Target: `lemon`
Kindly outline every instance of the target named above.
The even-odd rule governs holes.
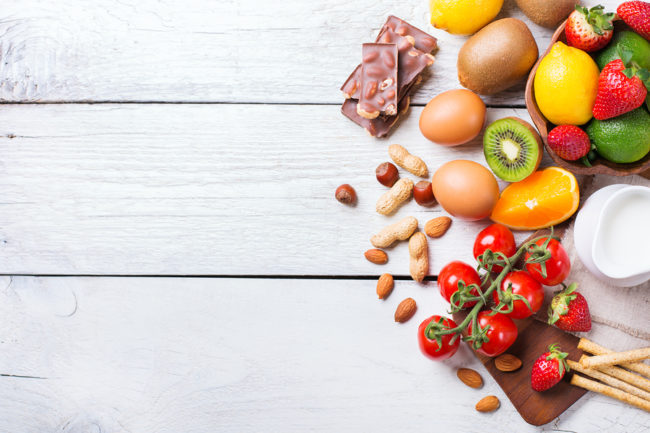
[[[567,124],[580,125],[587,123],[592,117],[592,111],[597,92],[599,70],[593,59],[585,52],[577,48],[569,47],[561,42],[556,42],[547,56],[542,59],[537,70],[534,81],[535,99],[540,110],[549,121],[557,125]]]
[[[430,0],[431,20],[431,24],[435,27],[446,31],[453,34],[468,35],[476,32],[490,22],[499,12],[503,4],[503,0]]]

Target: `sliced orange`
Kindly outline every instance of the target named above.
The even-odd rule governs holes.
[[[496,222],[518,230],[530,230],[544,228],[561,223],[573,215],[577,210],[579,203],[579,187],[573,174],[559,167],[551,167],[538,171],[521,181],[511,184],[503,190],[492,212],[491,219]]]

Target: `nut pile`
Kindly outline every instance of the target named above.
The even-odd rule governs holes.
[[[409,272],[414,281],[423,282],[429,271],[429,251],[427,238],[439,238],[445,234],[450,227],[452,220],[447,216],[442,216],[431,219],[424,226],[424,232],[418,231],[419,222],[414,216],[408,216],[386,226],[370,237],[370,242],[374,248],[365,250],[364,257],[373,264],[382,265],[388,263],[388,254],[383,249],[388,248],[401,241],[408,241],[409,259]],[[409,177],[401,177],[396,165],[415,176],[429,177],[429,170],[425,162],[419,157],[410,153],[406,148],[398,144],[393,144],[388,147],[388,153],[393,162],[383,162],[375,169],[375,175],[378,182],[389,189],[378,198],[376,205],[377,213],[387,216],[392,215],[412,198],[420,205],[426,207],[433,206],[436,202],[430,181],[419,181],[416,185]],[[407,298],[399,305],[395,314],[395,321],[401,323],[411,319],[417,307],[413,298]],[[394,279],[390,274],[384,273],[377,282],[377,294],[380,299],[387,299],[394,286]],[[356,201],[356,193],[349,184],[343,184],[337,188],[335,196],[342,204],[353,205]]]

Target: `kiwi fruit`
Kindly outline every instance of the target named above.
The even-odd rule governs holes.
[[[457,64],[458,76],[461,85],[479,94],[486,95],[494,94],[511,87],[528,75],[538,57],[538,48],[534,38],[526,24],[521,20],[513,18],[505,18],[490,23],[466,41],[459,52]]]
[[[521,119],[514,117],[507,117],[493,122],[486,128],[483,139],[484,153],[488,165],[497,176],[503,180],[510,182],[516,182],[524,179],[534,172],[540,164],[543,153],[541,137],[533,126]]]
[[[539,25],[547,28],[556,29],[563,20],[567,18],[579,2],[572,0],[516,0],[516,4],[529,19]]]

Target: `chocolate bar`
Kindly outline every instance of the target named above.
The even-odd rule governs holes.
[[[374,119],[368,119],[361,116],[357,113],[357,101],[350,99],[345,100],[341,108],[342,113],[356,124],[364,128],[368,133],[371,136],[379,138],[384,137],[389,133],[393,126],[397,123],[399,116],[407,111],[410,105],[410,98],[407,94],[398,104],[398,114],[390,116],[381,115]]]
[[[418,50],[431,54],[437,47],[437,39],[425,32],[397,17],[390,15],[380,31],[380,36],[384,29],[388,28],[390,29],[400,36],[409,37],[413,39],[413,44]],[[378,36],[377,41],[380,40]]]
[[[437,48],[437,41],[434,37],[404,21],[394,16],[389,16],[376,38],[376,42],[382,42],[381,38],[390,38],[390,40],[398,44],[398,50],[400,46],[402,47],[399,57],[402,62],[402,55],[405,45],[404,39],[409,41],[414,47],[422,53],[429,54]],[[359,90],[361,86],[361,65],[359,65],[349,76],[340,89],[346,99],[359,99]],[[401,64],[398,69],[398,77],[402,84],[398,89],[398,100],[405,96],[406,84],[411,81],[404,78],[408,75],[415,75],[404,71]],[[434,61],[433,56],[426,56],[430,65]],[[417,60],[415,63],[420,64]]]
[[[427,67],[434,63],[434,57],[430,54],[419,50],[413,46],[412,41],[414,39],[399,35],[388,27],[385,27],[378,37],[378,41],[385,43],[396,43],[399,51],[398,62],[398,96],[404,96],[405,92],[422,72]]]
[[[389,116],[397,114],[398,59],[398,49],[395,43],[367,43],[362,46],[361,92],[357,106],[357,114],[370,120],[376,118],[382,113]]]

